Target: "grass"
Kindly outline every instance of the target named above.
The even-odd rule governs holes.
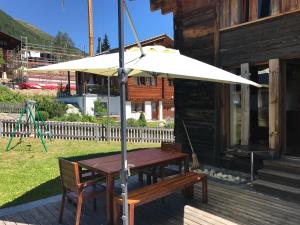
[[[60,193],[60,184],[57,157],[66,157],[76,159],[99,156],[116,153],[120,151],[120,143],[111,142],[111,143],[104,142],[86,141],[56,140],[50,141],[47,142],[49,152],[45,153],[39,140],[29,139],[25,139],[20,145],[17,138],[12,142],[13,150],[9,152],[5,152],[5,146],[9,140],[1,137],[0,142],[0,208],[12,206],[52,196]],[[157,144],[128,143],[128,149],[157,146]]]

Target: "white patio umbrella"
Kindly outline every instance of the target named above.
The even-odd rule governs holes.
[[[207,81],[223,83],[238,83],[254,85],[254,86],[261,87],[261,85],[226,71],[189,57],[183,55],[177,50],[166,48],[162,46],[146,46],[148,47],[143,47],[144,55],[142,56],[139,48],[136,47],[128,50],[125,53],[125,68],[129,76],[149,75],[180,79],[186,79]],[[30,69],[28,71],[50,72],[69,71],[79,71],[92,73],[107,76],[118,76],[119,60],[119,53],[111,53],[92,57],[85,58],[41,67]]]

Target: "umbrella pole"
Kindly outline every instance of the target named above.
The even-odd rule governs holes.
[[[120,106],[121,128],[121,145],[122,165],[120,173],[122,194],[121,194],[123,201],[123,216],[122,214],[123,225],[128,225],[128,192],[127,188],[128,174],[127,153],[126,144],[126,111],[125,107],[126,95],[126,85],[127,79],[126,72],[124,66],[124,14],[123,12],[124,8],[124,4],[123,0],[118,0],[118,24],[119,46],[119,68],[118,72],[120,83]]]

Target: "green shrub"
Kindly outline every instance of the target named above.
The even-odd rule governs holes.
[[[130,119],[127,119],[127,126],[130,127],[138,127],[139,126],[138,121],[132,118],[128,118]]]
[[[101,102],[100,100],[96,100],[94,103],[94,111],[96,116],[105,116],[107,113],[106,103]]]
[[[143,112],[141,112],[138,122],[139,126],[142,127],[147,127],[147,122],[145,116]]]
[[[82,116],[78,114],[68,114],[66,115],[65,115],[62,117],[63,121],[74,122],[81,122],[82,118]]]
[[[95,117],[90,115],[82,115],[81,120],[81,122],[85,122],[96,123],[97,121]]]
[[[98,119],[97,118],[97,123],[100,124],[112,126],[119,126],[119,123],[114,119],[110,117],[109,118],[107,117],[102,117]]]
[[[39,115],[36,111],[36,115],[35,116],[37,121],[40,121],[40,116],[41,116],[43,121],[47,121],[49,118],[49,113],[45,111],[39,111]]]
[[[65,113],[67,109],[67,106],[63,103],[57,101],[54,97],[46,96],[34,96],[33,99],[35,100],[40,111],[45,111],[49,113],[49,118],[58,117],[62,117]]]
[[[4,86],[0,86],[0,102],[3,103],[22,103],[26,100],[25,96],[15,92]]]
[[[172,120],[168,120],[165,122],[165,126],[164,127],[169,129],[173,129],[174,127],[174,121]]]

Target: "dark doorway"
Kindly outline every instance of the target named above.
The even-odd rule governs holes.
[[[286,110],[286,155],[300,157],[300,60],[291,60],[287,62],[286,79],[286,97],[285,102],[286,102],[285,106]]]

